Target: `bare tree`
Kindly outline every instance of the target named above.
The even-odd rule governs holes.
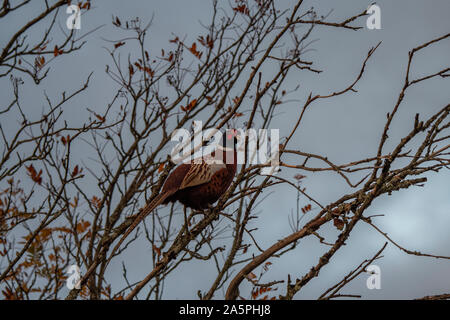
[[[443,104],[439,111],[427,118],[416,115],[411,121],[411,130],[393,147],[387,147],[389,130],[410,88],[434,78],[449,77],[449,68],[415,78],[411,73],[415,55],[426,53],[427,48],[449,40],[450,34],[443,35],[412,49],[409,53],[402,87],[387,118],[373,156],[344,163],[332,163],[325,154],[308,153],[292,143],[293,137],[302,125],[308,111],[322,101],[349,94],[358,94],[357,87],[380,44],[374,44],[360,60],[358,75],[342,80],[345,84],[328,93],[310,93],[305,101],[301,102],[285,136],[281,137],[279,145],[280,167],[289,172],[290,179],[279,175],[261,175],[259,170],[272,164],[266,163],[241,165],[232,185],[211,210],[185,212],[177,205],[157,209],[142,223],[142,227],[116,251],[111,250],[139,213],[139,209],[158,195],[168,174],[175,164],[168,155],[173,130],[191,127],[194,120],[203,119],[203,128],[271,128],[273,120],[282,106],[295,100],[301,88],[288,89],[287,76],[322,72],[315,62],[304,58],[312,45],[311,34],[315,28],[336,28],[351,32],[358,31],[367,10],[361,8],[344,21],[333,21],[298,2],[291,8],[280,11],[272,0],[240,1],[223,6],[212,0],[211,18],[203,33],[194,37],[173,34],[167,46],[157,53],[147,43],[151,21],[113,17],[112,24],[127,36],[106,42],[110,60],[105,71],[117,85],[117,90],[100,113],[92,111],[89,120],[74,127],[68,126],[62,111],[73,98],[88,91],[90,76],[76,89],[57,98],[46,97],[47,108],[38,119],[32,118],[21,102],[23,77],[31,77],[37,85],[47,76],[52,59],[64,59],[74,51],[82,49],[84,35],[77,35],[75,29],[65,34],[63,42],[56,45],[51,39],[60,9],[67,7],[68,1],[59,1],[51,5],[43,0],[43,10],[12,36],[0,53],[0,72],[3,82],[11,81],[11,101],[1,107],[1,134],[0,181],[2,185],[0,196],[0,284],[4,297],[10,299],[101,299],[163,299],[165,280],[183,265],[195,260],[216,266],[217,275],[205,292],[197,291],[200,299],[220,298],[221,289],[228,300],[240,298],[239,287],[244,280],[252,285],[251,299],[291,299],[311,281],[348,240],[356,225],[366,223],[385,236],[386,240],[407,254],[446,259],[450,257],[422,253],[402,247],[377,226],[375,217],[365,214],[375,198],[400,190],[424,185],[427,173],[449,168],[449,104]],[[266,201],[262,191],[274,189],[281,185],[291,186],[306,203],[298,206],[291,222],[292,232],[266,249],[260,244],[248,222],[255,220],[258,207]],[[261,277],[272,265],[269,259],[297,249],[300,239],[315,237],[328,249],[308,272],[294,280],[289,277],[263,283]],[[127,266],[123,263],[123,275],[127,286],[113,290],[108,279],[110,261],[119,257],[138,239],[147,242],[152,251],[148,274],[136,283],[130,283],[127,274]],[[338,175],[353,191],[326,205],[307,192],[301,180],[310,172],[328,172]],[[385,245],[318,298],[358,297],[341,293],[342,288],[361,274],[384,251]],[[64,295],[68,267],[74,263],[81,267],[81,286]],[[30,0],[14,6],[5,0],[0,10],[0,22],[25,7]],[[32,44],[26,36],[35,24],[50,24],[40,39]],[[340,233],[332,244],[318,233],[325,224],[333,224]],[[90,164],[82,163],[74,149],[82,143],[90,148]],[[9,120],[19,123],[15,132],[5,132],[2,127]],[[94,11],[91,2],[79,3],[81,12]],[[29,176],[23,181],[17,177],[25,173]],[[430,299],[449,298],[444,294]],[[249,148],[244,144],[247,160]]]

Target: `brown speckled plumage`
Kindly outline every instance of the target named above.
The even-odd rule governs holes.
[[[125,239],[144,218],[155,209],[158,205],[178,201],[187,207],[199,210],[207,208],[214,203],[224,194],[231,184],[236,172],[237,167],[236,138],[236,131],[232,129],[232,135],[228,134],[222,145],[230,145],[226,143],[226,139],[232,139],[232,148],[218,148],[209,155],[203,158],[201,162],[182,163],[171,172],[167,178],[160,194],[155,197],[150,203],[145,206],[137,216],[132,224],[125,233],[114,248],[112,254],[117,250]],[[216,163],[211,163],[211,159],[220,160]]]

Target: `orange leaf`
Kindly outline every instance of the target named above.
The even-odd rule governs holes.
[[[90,226],[90,222],[88,221],[81,220],[77,225],[76,227],[77,233],[82,233],[86,231],[89,227]]]
[[[98,197],[94,196],[93,197],[91,201],[94,206],[98,209],[100,207],[101,201]]]
[[[67,135],[67,137],[61,137],[61,142],[62,140],[63,145],[65,145],[70,142],[70,135]]]
[[[54,55],[55,57],[62,54],[63,52],[63,50],[58,49],[58,48],[55,44],[54,51]]]
[[[42,176],[41,178],[42,173],[42,169],[41,169],[38,174],[32,163],[30,166],[26,167],[28,174],[32,180],[40,185],[42,182]]]
[[[197,103],[197,99],[193,99],[189,104],[187,108],[189,109],[187,110],[189,110],[193,109],[196,105]]]
[[[154,72],[151,68],[147,67],[145,67],[144,70],[152,77],[154,76]]]
[[[77,165],[76,165],[73,170],[71,176],[73,177],[77,176],[80,172],[79,170],[79,166]]]
[[[119,47],[124,45],[126,43],[124,42],[119,42],[115,44],[114,43],[114,47],[115,49],[119,48]]]
[[[307,205],[302,208],[301,209],[303,214],[304,214],[310,211],[312,208],[311,204],[309,204]]]
[[[160,173],[163,171],[165,164],[163,163],[162,162],[159,166],[158,171]]]
[[[100,115],[95,113],[96,118],[100,120],[101,122],[105,122],[105,117],[104,117]]]
[[[194,54],[198,53],[197,52],[196,47],[196,43],[194,42],[189,50]]]
[[[345,224],[343,220],[337,218],[336,217],[333,221],[335,227],[340,230],[343,230]]]
[[[232,9],[236,12],[238,12],[244,14],[249,15],[250,11],[249,10],[245,4],[241,5]]]
[[[161,249],[159,248],[155,245],[153,245],[153,249],[157,254],[159,257],[161,254]]]

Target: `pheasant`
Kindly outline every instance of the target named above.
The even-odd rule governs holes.
[[[235,175],[237,167],[237,155],[236,148],[238,137],[236,129],[231,129],[224,135],[222,140],[217,146],[216,150],[200,159],[195,159],[189,163],[183,163],[176,167],[169,175],[164,184],[161,192],[148,204],[143,208],[129,228],[122,237],[114,248],[111,257],[116,251],[127,237],[143,219],[155,209],[159,205],[178,201],[187,207],[199,210],[206,209],[218,200],[228,189]]]

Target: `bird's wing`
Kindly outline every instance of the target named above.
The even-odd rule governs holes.
[[[218,171],[227,167],[221,160],[213,159],[202,159],[200,163],[196,163],[199,161],[194,161],[191,165],[182,182],[179,189],[182,189],[199,185],[206,183],[210,181],[212,176]]]

